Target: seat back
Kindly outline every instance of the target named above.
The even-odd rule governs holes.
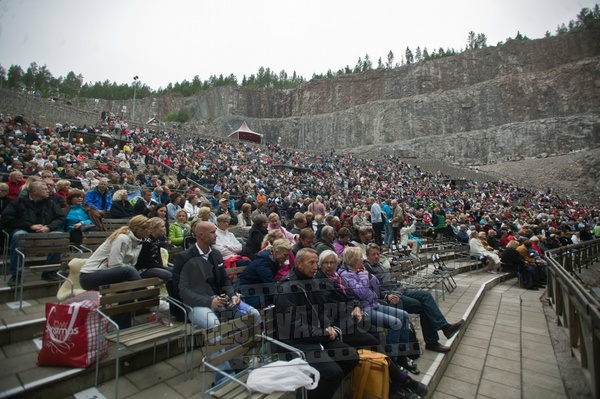
[[[86,249],[88,249],[93,252],[101,245],[105,242],[108,237],[114,232],[112,231],[91,231],[83,233],[82,246]]]
[[[100,304],[103,313],[110,317],[126,313],[158,306],[159,300],[161,279],[157,278],[146,279],[112,284],[99,287],[99,291],[101,295]]]

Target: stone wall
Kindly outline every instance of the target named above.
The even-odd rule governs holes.
[[[252,129],[265,135],[266,141],[309,150],[348,149],[361,156],[376,156],[392,153],[438,159],[463,164],[483,164],[558,153],[565,149],[593,148],[600,144],[600,29],[536,40],[510,41],[502,46],[467,52],[451,57],[419,63],[392,70],[377,70],[329,79],[313,80],[293,90],[249,90],[229,87],[213,89],[188,98],[173,95],[136,100],[135,120],[141,122],[156,117],[161,120],[169,113],[186,107],[193,119],[178,130],[224,137],[246,120]],[[123,106],[133,112],[133,100],[96,102],[92,99],[74,99],[71,107],[64,106],[52,114],[47,106],[39,112],[44,116],[81,124],[83,120],[93,121],[101,109],[120,113]],[[0,97],[0,109],[12,111],[5,104],[5,91]]]

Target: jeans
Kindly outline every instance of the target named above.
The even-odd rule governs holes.
[[[30,233],[25,230],[17,230],[12,233],[10,244],[10,263],[9,274],[16,275],[20,260],[20,255],[15,251],[19,246],[20,236],[24,234],[36,234],[34,233]],[[60,253],[49,253],[46,260],[46,264],[56,264],[60,263]],[[58,230],[50,233],[65,233],[62,231]],[[19,272],[23,272],[20,269]]]
[[[128,266],[124,266],[120,267],[115,267],[90,273],[80,273],[80,284],[83,289],[88,290],[98,290],[99,286],[130,281],[142,280],[142,278],[134,267]]]
[[[260,322],[260,313],[254,308],[248,305],[241,300],[239,304],[235,309],[228,309],[224,308],[216,313],[214,310],[208,307],[193,307],[188,316],[195,326],[198,326],[203,329],[211,328],[219,325],[220,323],[218,314],[225,313],[228,317],[230,319],[241,317],[245,315],[251,315],[255,317],[256,323]],[[232,369],[228,361],[217,366],[219,369],[229,374],[232,374]],[[215,384],[217,384],[225,377],[219,373],[215,372]],[[211,357],[215,357],[224,352],[224,349],[214,353]],[[211,340],[207,343],[210,344]]]
[[[407,312],[413,314],[419,314],[425,343],[435,343],[439,341],[438,330],[446,328],[449,325],[430,292],[418,290],[405,290],[400,298],[403,304],[403,309]]]
[[[384,244],[388,246],[389,247],[391,247],[393,231],[393,229],[390,223],[385,223],[384,228]]]
[[[171,280],[172,276],[172,272],[165,268],[155,267],[153,268],[148,269],[144,270],[141,274],[141,277],[145,279],[148,278],[157,277],[161,279],[163,283],[167,283],[167,281]]]
[[[382,327],[388,330],[386,338],[386,351],[388,350],[388,346],[391,348],[390,355],[393,359],[397,359],[400,354],[400,350],[402,346],[402,351],[406,350],[409,339],[409,317],[407,312],[398,308],[381,305],[376,309],[372,309],[368,313],[370,321],[373,326]]]

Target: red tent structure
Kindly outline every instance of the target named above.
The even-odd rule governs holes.
[[[245,120],[238,130],[231,133],[228,137],[240,140],[253,142],[256,143],[261,144],[262,142],[263,135],[255,132],[250,129]]]

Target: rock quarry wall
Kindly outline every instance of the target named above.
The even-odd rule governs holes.
[[[494,163],[510,160],[556,154],[569,149],[585,149],[598,147],[600,143],[600,29],[535,40],[512,40],[501,46],[465,52],[460,55],[408,65],[392,70],[376,70],[329,79],[313,80],[293,90],[249,90],[229,87],[213,89],[192,97],[170,95],[136,100],[135,120],[143,122],[155,116],[161,121],[168,113],[186,107],[193,120],[177,128],[192,134],[199,133],[223,137],[236,130],[245,119],[252,130],[265,134],[266,141],[309,150],[350,150],[360,156],[378,156],[391,153],[444,160],[465,165]],[[81,124],[94,123],[100,110],[120,113],[123,106],[132,111],[133,101],[111,101],[75,98],[70,106],[25,98],[18,101],[4,90],[0,95],[0,109],[10,112],[23,111],[40,120],[53,117],[53,107],[61,110],[59,121]]]

